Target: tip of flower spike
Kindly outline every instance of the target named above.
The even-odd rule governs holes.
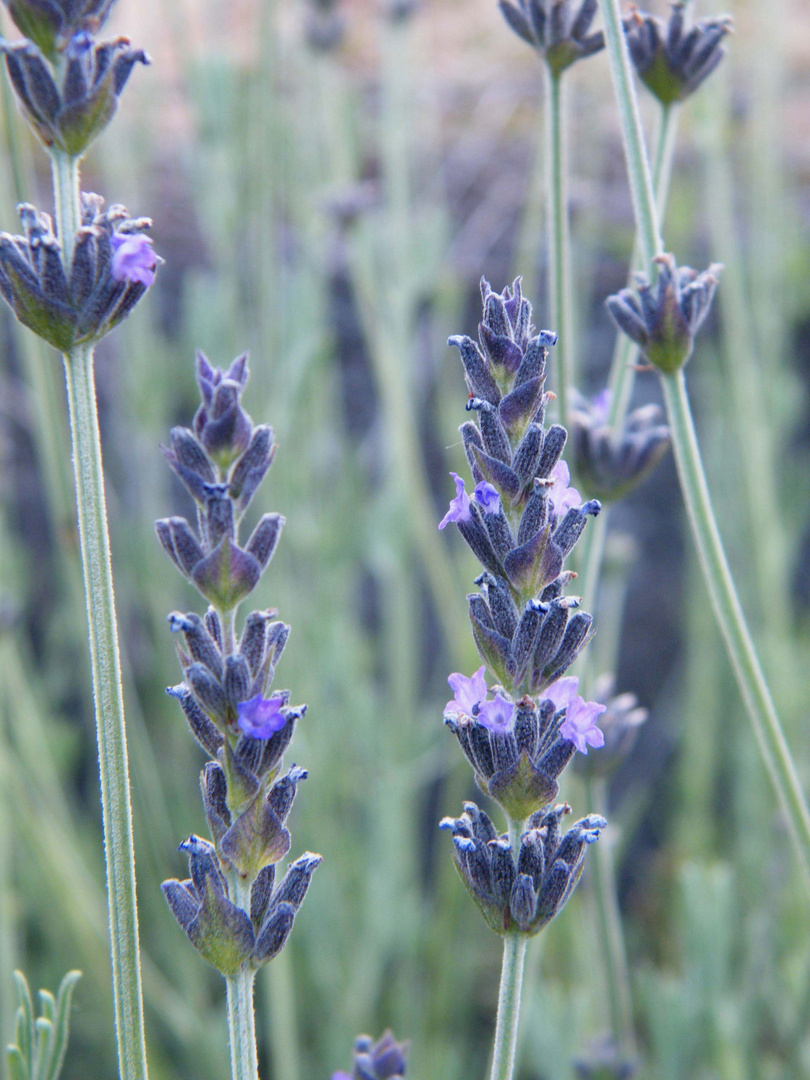
[[[307,778],[308,774],[307,770],[294,764],[290,768],[288,776],[291,782],[297,783]]]
[[[191,624],[184,614],[177,612],[171,612],[167,617],[170,629],[174,633],[180,632],[191,628]]]
[[[558,334],[555,332],[547,330],[541,330],[538,335],[540,343],[543,347],[552,347],[556,345],[558,340]]]
[[[213,845],[195,834],[191,834],[188,838],[180,843],[177,850],[192,855],[196,855],[207,854],[214,850]]]
[[[605,829],[607,826],[607,821],[603,816],[596,814],[589,814],[584,820],[585,826],[589,829]]]
[[[312,870],[319,865],[323,861],[323,857],[319,854],[310,852],[305,852],[294,861],[296,865],[308,871]]]
[[[447,816],[440,820],[439,826],[438,826],[440,830],[451,830],[455,827],[455,823],[456,819]]]

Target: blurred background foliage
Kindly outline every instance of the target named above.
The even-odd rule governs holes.
[[[475,564],[464,547],[435,528],[452,490],[446,471],[462,467],[463,380],[447,334],[475,331],[481,273],[498,289],[520,272],[540,326],[546,318],[542,188],[542,77],[535,57],[504,25],[493,0],[138,0],[121,0],[109,26],[150,51],[155,66],[135,75],[117,119],[85,164],[84,187],[154,218],[155,246],[167,261],[147,304],[98,351],[98,381],[127,695],[150,1064],[153,1080],[215,1080],[227,1071],[222,982],[181,938],[158,887],[183,869],[177,842],[204,827],[197,785],[202,759],[165,687],[179,680],[165,614],[202,608],[202,600],[181,582],[153,536],[153,518],[191,511],[157,449],[173,423],[188,423],[195,407],[194,348],[221,366],[249,347],[253,375],[246,403],[255,420],[273,422],[281,450],[256,507],[286,514],[286,533],[257,603],[274,606],[294,630],[276,681],[310,706],[292,756],[310,772],[292,813],[293,856],[308,848],[325,856],[288,947],[261,978],[257,996],[263,1076],[303,1080],[346,1067],[354,1034],[390,1026],[412,1041],[412,1076],[462,1080],[486,1070],[501,953],[462,890],[436,823],[474,793],[467,768],[441,724],[448,672],[477,667],[464,606]],[[671,458],[613,514],[591,660],[651,711],[636,747],[609,787],[609,813],[645,1079],[654,1080],[790,1080],[810,1076],[810,926],[803,887],[710,613],[684,522]],[[697,3],[698,16],[732,12],[737,24],[728,60],[683,112],[665,238],[683,264],[727,263],[716,314],[687,371],[724,535],[803,778],[810,764],[807,694],[810,539],[810,9],[799,0]],[[81,967],[65,1080],[115,1075],[96,761],[60,362],[1,310],[0,322],[0,1032],[12,1034],[14,966],[24,967],[33,986],[55,986],[65,969]],[[615,337],[601,301],[624,283],[634,231],[606,56],[573,70],[571,152],[579,387],[592,394],[603,386]],[[560,920],[530,949],[520,1080],[564,1080],[610,1023],[590,875]],[[48,171],[3,88],[0,225],[15,231],[14,203],[24,198],[49,209]],[[637,379],[637,401],[658,400],[655,377]],[[570,781],[564,796],[585,813],[583,791]]]

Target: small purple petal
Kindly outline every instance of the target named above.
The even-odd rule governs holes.
[[[608,420],[613,396],[610,388],[606,387],[594,396],[591,402],[591,411],[595,419],[601,424],[606,424]]]
[[[483,702],[479,707],[477,718],[482,725],[499,734],[503,734],[508,731],[515,711],[515,706],[498,692],[491,702]]]
[[[153,283],[157,264],[157,257],[152,249],[152,239],[140,233],[126,234],[118,233],[111,237],[114,252],[111,269],[113,278],[117,281],[136,282],[148,287]]]
[[[569,705],[577,692],[579,679],[575,676],[567,676],[558,679],[545,690],[542,695],[542,699],[551,700],[554,704],[556,709],[558,710]]]
[[[499,494],[496,488],[491,484],[485,481],[481,481],[474,489],[473,496],[485,513],[498,513],[501,503]]]
[[[438,527],[441,531],[449,522],[469,521],[471,516],[470,505],[470,499],[465,490],[464,480],[454,473],[450,472],[456,484],[456,495],[450,503],[448,511]]]
[[[563,739],[573,743],[579,752],[587,754],[587,746],[598,748],[604,745],[604,734],[596,723],[596,717],[606,710],[606,706],[595,702],[586,702],[581,697],[576,696],[567,707],[566,717],[560,727],[560,734]]]
[[[455,695],[453,699],[446,704],[444,712],[458,715],[462,714],[473,717],[476,706],[486,698],[487,694],[486,680],[484,674],[486,667],[482,666],[469,678],[457,673],[451,674],[448,678],[448,682]]]
[[[569,468],[564,461],[559,461],[549,476],[555,481],[549,492],[549,498],[558,517],[562,517],[571,507],[579,506],[583,503],[580,494],[575,488],[569,486],[570,476]]]
[[[287,717],[283,708],[283,697],[275,696],[268,699],[263,698],[260,693],[253,698],[241,703],[237,706],[238,720],[238,726],[247,737],[257,739],[266,739],[282,729],[286,723]]]

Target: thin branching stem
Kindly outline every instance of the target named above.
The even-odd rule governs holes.
[[[683,371],[661,377],[680,482],[711,602],[765,762],[788,822],[807,881],[810,886],[810,815],[782,729],[738,598],[713,511],[688,400]],[[626,43],[623,36],[618,0],[601,0],[606,41],[622,124],[623,139],[631,183],[636,221],[645,263],[649,270],[652,257],[661,250],[660,232]]]
[[[562,423],[566,423],[570,401],[570,392],[575,380],[570,255],[570,238],[565,129],[566,115],[566,96],[562,73],[554,73],[546,63],[547,110],[546,188],[547,196],[549,272],[549,292],[551,301],[552,325],[560,337],[552,355],[556,366],[554,388],[557,395],[558,415]]]
[[[661,376],[680,481],[702,567],[716,617],[765,762],[788,822],[802,864],[810,885],[810,817],[799,779],[751,638],[737,594],[714,515],[691,414],[683,371]]]
[[[79,535],[87,609],[93,693],[96,718],[106,867],[115,1019],[120,1080],[147,1080],[135,882],[134,855],[122,683],[94,376],[92,344],[73,348],[64,356],[78,515]],[[66,267],[69,263],[80,218],[79,166],[77,159],[54,153],[52,157],[57,230]]]
[[[232,1080],[258,1080],[258,1066],[253,995],[256,971],[244,965],[234,976],[226,978],[228,1023]],[[239,881],[232,879],[233,903],[245,910],[250,910],[250,889],[241,885]]]
[[[516,1051],[525,955],[528,939],[525,935],[513,932],[504,936],[504,947],[492,1067],[491,1080],[511,1080],[514,1071]]]
[[[610,406],[608,421],[617,438],[628,410],[633,388],[638,347],[626,334],[618,333],[608,381],[610,392]],[[580,588],[586,606],[595,603],[600,578],[611,507],[605,506],[602,513],[590,522],[579,544]],[[671,177],[680,108],[675,105],[661,107],[654,154],[652,176],[659,216],[663,220]],[[635,241],[630,282],[633,274],[640,266],[640,242],[638,236]]]

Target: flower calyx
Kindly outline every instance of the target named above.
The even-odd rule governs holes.
[[[104,201],[99,195],[83,194],[82,199],[82,223],[75,237],[71,264],[66,269],[62,256],[62,240],[55,235],[51,217],[29,204],[20,204],[19,211],[24,235],[18,236],[0,232],[0,293],[11,307],[19,321],[63,353],[78,345],[96,343],[129,314],[154,280],[156,267],[162,261],[152,250],[151,241],[144,233],[152,224],[148,218],[130,218],[124,206],[114,205],[103,211]],[[137,249],[139,254],[121,259],[120,251]]]

